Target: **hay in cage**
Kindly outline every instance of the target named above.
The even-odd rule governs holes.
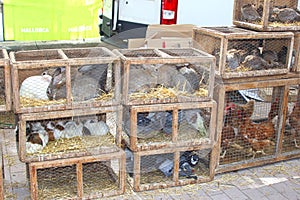
[[[175,99],[180,96],[192,97],[195,96],[205,97],[208,96],[208,90],[203,88],[201,88],[192,94],[188,93],[187,91],[181,90],[180,90],[176,87],[172,88],[168,88],[162,85],[161,86],[153,88],[150,88],[149,92],[135,92],[130,94],[130,98],[131,100],[140,99],[144,100],[151,99],[169,99],[167,98]]]
[[[77,184],[76,165],[71,166],[54,168],[50,168],[42,169],[38,170],[38,195],[39,199],[66,199],[70,198],[75,199],[77,196]],[[96,163],[89,163],[83,165],[83,196],[89,195],[92,193],[106,192],[118,189],[118,184],[110,173],[109,171],[109,167],[102,163],[98,162]]]
[[[23,108],[24,107],[29,107],[42,106],[58,104],[66,104],[66,99],[56,100],[38,100],[24,97],[20,97],[20,102]]]
[[[104,146],[114,145],[115,143],[114,137],[110,134],[106,134],[108,135],[100,136],[90,136],[66,138],[61,138],[57,140],[53,141],[50,141],[41,151],[33,154],[48,154],[78,152],[87,152],[92,148]]]
[[[162,171],[158,170],[154,170],[156,171],[152,171],[147,173],[142,173],[140,177],[140,182],[141,184],[154,183],[160,183],[170,181],[172,181],[172,176],[168,177],[164,175]]]
[[[288,23],[276,22],[270,22],[269,21],[268,26],[273,27],[283,27],[296,26],[300,26],[300,22],[292,22]],[[259,22],[252,22],[255,24],[259,25],[263,25],[263,22],[261,21],[257,21]]]
[[[112,91],[108,92],[110,93],[104,93],[101,95],[95,98],[95,101],[107,101],[112,100],[114,96],[114,92]]]
[[[0,96],[0,105],[4,105],[5,103],[5,98],[2,96]],[[1,95],[1,94],[0,93],[0,95]]]

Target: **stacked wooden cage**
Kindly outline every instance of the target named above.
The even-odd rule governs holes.
[[[219,147],[219,162],[216,172],[221,173],[266,164],[299,156],[299,154],[291,143],[286,138],[288,134],[286,130],[286,121],[288,97],[287,96],[291,90],[290,86],[298,85],[299,79],[296,75],[277,76],[276,82],[273,78],[258,79],[246,81],[234,80],[222,80],[223,83],[218,84],[215,92],[218,105],[217,128],[219,135],[218,141]],[[289,147],[292,148],[289,155],[284,153],[285,149]],[[293,97],[294,101],[289,103],[292,104],[295,102],[295,97]],[[293,96],[296,95],[294,90],[293,91]]]
[[[299,0],[235,0],[234,6],[233,17],[233,23],[234,25],[248,29],[260,31],[300,31],[299,14]]]
[[[0,103],[0,113],[1,111],[0,118],[0,127],[3,128],[12,128],[13,122],[14,124],[12,117],[11,116],[12,96],[10,68],[9,58],[8,53],[6,49],[1,49],[0,52]]]
[[[261,1],[251,0],[236,0],[234,4],[233,22],[236,26],[202,27],[194,28],[193,36],[194,46],[216,57],[216,76],[214,96],[218,106],[217,124],[218,144],[218,161],[216,173],[226,172],[256,166],[287,159],[299,157],[297,124],[292,120],[299,118],[297,107],[299,99],[298,95],[299,71],[299,35],[295,31],[299,31],[298,20],[292,20],[283,22],[282,15],[277,12],[298,12],[298,1],[280,0],[265,0]]]
[[[243,78],[259,76],[268,76],[280,74],[287,74],[290,70],[294,40],[294,36],[292,32],[274,32],[271,34],[267,32],[256,32],[235,27],[200,27],[194,29],[193,35],[195,44],[198,48],[215,56],[216,58],[216,74],[226,79],[231,78]]]
[[[210,181],[214,177],[215,155],[215,146],[216,136],[215,132],[216,102],[212,100],[214,81],[214,69],[215,61],[213,56],[193,48],[187,48],[175,49],[123,49],[114,51],[121,59],[123,119],[122,144],[125,144],[127,175],[130,183],[135,191],[140,191]],[[186,162],[195,156],[197,157],[197,164],[192,166]],[[194,173],[203,162],[207,163],[203,168],[205,172]],[[184,170],[190,171],[185,174]],[[184,169],[185,165],[189,169]]]
[[[109,50],[103,47],[84,48],[48,49],[10,52],[12,71],[12,82],[14,94],[14,111],[18,119],[17,137],[19,158],[22,162],[29,163],[30,169],[31,194],[33,199],[42,198],[48,185],[43,181],[49,177],[38,174],[47,174],[54,179],[59,178],[61,173],[56,173],[55,168],[71,168],[75,173],[71,175],[75,182],[73,186],[78,189],[73,198],[91,198],[90,191],[83,189],[97,171],[96,165],[101,165],[98,170],[102,170],[106,178],[110,176],[118,186],[110,188],[114,191],[104,190],[100,192],[93,192],[92,198],[113,195],[124,193],[125,187],[125,152],[118,147],[121,130],[122,119],[120,101],[120,85],[118,81],[120,77],[120,59]],[[60,189],[65,195],[60,198],[70,198],[69,190],[63,191],[63,187],[59,187],[52,195]],[[95,166],[84,168],[83,166],[96,162]],[[106,183],[97,182],[99,186]]]

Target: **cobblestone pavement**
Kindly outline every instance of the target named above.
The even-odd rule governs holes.
[[[139,192],[133,192],[128,185],[124,195],[107,198],[111,200],[136,199],[164,199],[177,200],[181,199],[222,200],[258,200],[300,200],[300,158],[296,159],[280,162],[259,167],[256,167],[229,173],[217,174],[213,181],[207,183],[195,184],[179,187],[174,187],[170,188]],[[10,199],[25,200],[30,199],[30,193],[28,180],[26,176],[26,168],[25,164],[20,162],[18,158],[15,142],[15,135],[11,129],[0,129],[0,138],[2,142],[4,165],[4,177],[5,199]]]

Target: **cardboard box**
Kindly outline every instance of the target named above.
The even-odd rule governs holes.
[[[140,47],[149,48],[187,48],[192,47],[192,36],[194,25],[190,24],[182,24],[178,25],[149,25],[147,29],[145,38],[141,38],[129,39],[128,42],[128,48],[142,48]]]

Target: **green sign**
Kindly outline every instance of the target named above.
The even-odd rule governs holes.
[[[75,40],[93,38],[99,37],[99,26],[98,28],[99,20],[98,13],[102,6],[102,0],[27,0],[4,0],[3,5],[4,31],[4,40],[29,40],[33,41],[42,40]]]

